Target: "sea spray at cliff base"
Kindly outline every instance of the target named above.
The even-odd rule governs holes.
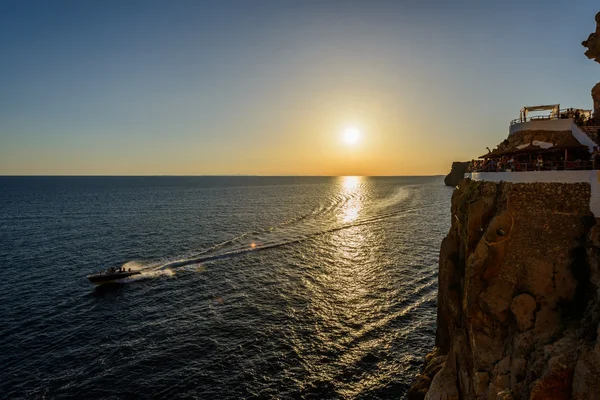
[[[0,391],[12,398],[80,398],[105,398],[152,393],[155,398],[172,398],[195,393],[207,398],[273,397],[372,398],[402,397],[434,339],[438,249],[450,221],[446,214],[451,192],[440,178],[190,178],[186,177],[144,178],[1,178],[0,202],[7,212],[0,215],[0,264],[6,269],[0,297],[5,329],[0,341]],[[91,286],[85,277],[101,269],[122,267],[143,272],[117,285]]]

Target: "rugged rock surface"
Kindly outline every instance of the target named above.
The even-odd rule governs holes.
[[[478,182],[464,179],[459,184],[452,197],[452,226],[441,247],[440,258],[436,347],[426,360],[424,368],[408,395],[410,399],[600,399],[600,346],[597,342],[600,305],[600,226],[589,209],[590,185],[585,183],[568,184],[548,183],[523,184]]]
[[[594,112],[595,120],[596,124],[600,124],[600,81],[599,83],[595,85],[592,89],[591,94],[592,95]]]
[[[596,28],[595,32],[591,33],[588,38],[588,39],[582,42],[582,45],[587,48],[585,55],[589,58],[595,61],[600,63],[600,12],[595,16],[596,24]]]
[[[596,28],[595,32],[591,33],[587,40],[586,40],[581,44],[588,49],[584,54],[589,58],[595,61],[600,63],[600,12],[595,16],[596,24]],[[596,123],[600,125],[600,82],[592,89],[592,95],[594,106],[594,111]]]
[[[445,185],[450,186],[456,186],[464,177],[464,175],[467,171],[470,162],[453,162],[451,170],[449,174],[445,177],[444,181]]]
[[[520,145],[527,145],[536,141],[551,143],[555,145],[560,145],[575,141],[575,143],[579,143],[572,135],[571,131],[558,131],[536,130],[522,130],[524,131],[519,131],[511,135],[496,147],[495,151],[502,151],[512,149]]]

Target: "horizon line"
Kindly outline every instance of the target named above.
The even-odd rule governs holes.
[[[194,175],[160,174],[150,175],[105,175],[95,174],[91,175],[67,174],[54,175],[46,174],[37,175],[21,174],[0,174],[1,178],[8,177],[354,177],[352,176],[361,177],[430,177],[445,176],[444,174],[426,175],[269,175],[247,174],[216,174]]]

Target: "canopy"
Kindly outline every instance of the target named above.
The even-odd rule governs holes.
[[[495,149],[492,151],[487,153],[487,154],[477,157],[480,158],[490,158],[497,157],[501,156],[504,152],[503,150]]]
[[[576,138],[571,135],[569,135],[569,136],[548,150],[562,150],[566,149],[571,150],[584,150],[584,149],[588,152],[590,151],[589,150],[588,146],[581,144]]]
[[[521,122],[527,121],[527,112],[544,111],[551,111],[551,116],[556,117],[560,114],[560,104],[555,104],[553,105],[545,105],[531,106],[527,106],[523,107],[520,111],[520,118]]]
[[[548,150],[547,148],[542,148],[544,147],[536,146],[531,143],[525,147],[519,148],[518,148],[512,153],[514,154],[533,153],[540,152],[544,152]]]

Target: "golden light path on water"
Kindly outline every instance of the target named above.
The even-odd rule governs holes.
[[[382,337],[371,337],[373,330],[377,328],[381,310],[377,299],[372,293],[386,281],[377,253],[382,246],[382,234],[374,232],[373,224],[358,224],[347,229],[337,230],[327,237],[320,250],[319,258],[321,265],[318,272],[313,275],[313,279],[304,281],[312,290],[311,309],[317,322],[314,329],[318,343],[312,342],[323,353],[340,355],[331,358],[330,362],[324,363],[322,359],[311,360],[310,364],[314,379],[340,381],[340,371],[351,371],[354,367],[386,346]],[[349,225],[365,217],[364,212],[368,211],[368,202],[373,200],[369,188],[368,178],[351,176],[340,178],[338,189],[339,197],[344,199],[335,213],[338,224]],[[362,381],[340,385],[335,390],[351,399],[364,391],[373,382]],[[308,348],[299,349],[299,353],[306,355]]]
[[[344,197],[349,199],[341,210],[341,216],[342,214],[341,222],[348,223],[355,221],[359,216],[362,207],[363,197],[361,182],[364,178],[356,176],[349,176],[345,177],[342,177],[341,194]]]

